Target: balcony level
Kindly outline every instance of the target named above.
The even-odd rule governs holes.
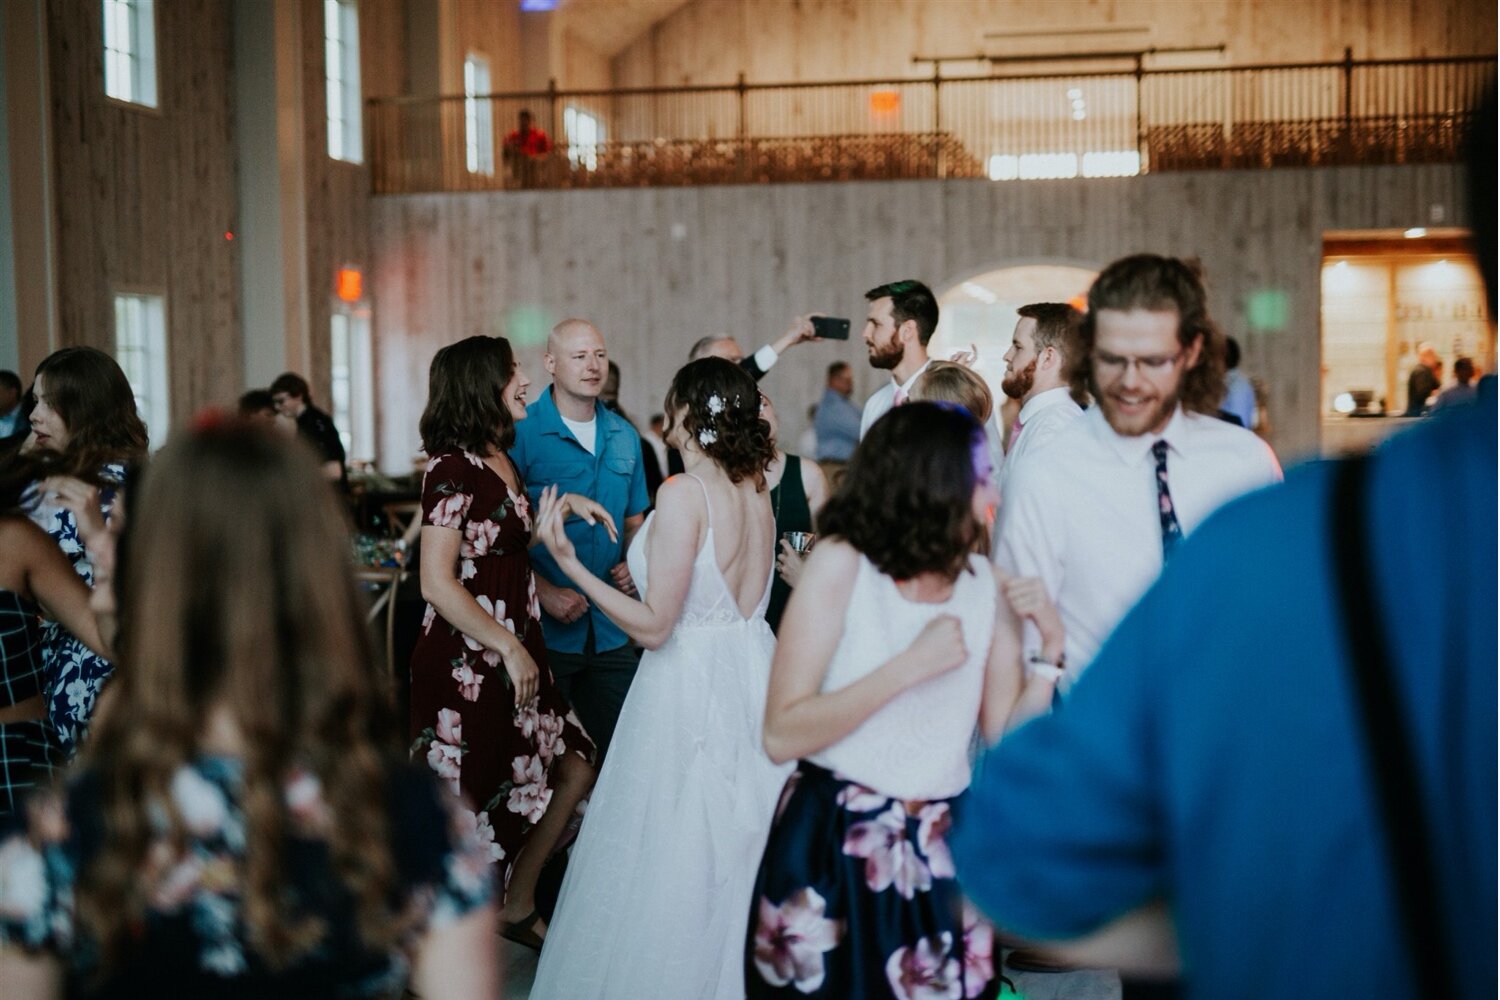
[[[373,191],[377,194],[965,178],[1008,180],[1130,176],[1173,171],[1457,162],[1470,112],[1496,73],[1495,56],[1358,61],[1347,55],[1342,61],[1178,70],[1135,69],[1068,74],[961,76],[787,84],[750,84],[579,91],[562,90],[375,99],[368,103]],[[522,148],[514,133],[523,110],[549,139]]]

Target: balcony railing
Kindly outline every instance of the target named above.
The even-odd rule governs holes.
[[[376,193],[947,178],[1012,179],[1121,176],[1164,171],[1454,161],[1472,112],[1496,77],[1493,56],[1162,70],[797,84],[564,91],[373,100],[368,108],[373,184]],[[516,123],[525,110],[551,143],[521,142]]]

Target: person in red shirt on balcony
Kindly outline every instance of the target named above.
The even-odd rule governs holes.
[[[503,156],[511,166],[514,176],[524,186],[531,186],[537,178],[537,165],[534,161],[544,158],[553,150],[553,143],[544,131],[534,126],[531,111],[523,109],[519,114],[519,125],[506,136],[503,145]]]

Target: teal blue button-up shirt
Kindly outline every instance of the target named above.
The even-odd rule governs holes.
[[[644,513],[648,506],[639,434],[626,419],[595,403],[596,436],[594,454],[590,454],[563,422],[549,386],[528,408],[528,417],[516,425],[516,438],[510,454],[524,480],[534,511],[542,490],[549,485],[593,499],[606,508],[622,532],[625,518]],[[543,612],[543,627],[547,648],[561,653],[583,653],[592,622],[596,651],[607,651],[627,644],[625,633],[590,601],[589,615],[564,624]],[[569,517],[565,529],[585,567],[607,581],[610,569],[623,560],[623,544],[612,540],[603,525],[590,526],[579,517]],[[545,548],[539,545],[531,550],[534,571],[547,580],[562,587],[575,587]]]

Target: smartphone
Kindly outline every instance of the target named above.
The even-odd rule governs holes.
[[[812,316],[811,320],[817,337],[824,339],[841,340],[849,340],[851,323],[849,319],[823,316]]]

